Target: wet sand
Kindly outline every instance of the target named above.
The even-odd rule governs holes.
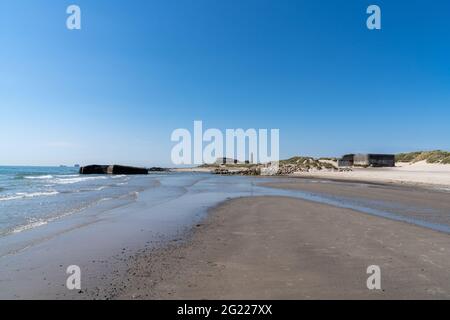
[[[450,224],[450,192],[426,187],[412,186],[404,186],[372,182],[346,181],[336,181],[324,179],[298,178],[292,177],[288,179],[278,179],[280,180],[261,184],[272,188],[305,191],[317,194],[324,194],[338,197],[349,198],[356,198],[389,203],[395,203],[398,210],[401,204],[417,209],[422,208],[433,209],[443,213],[440,218],[443,223]],[[411,215],[411,211],[407,214]]]
[[[127,273],[128,288],[114,298],[124,299],[346,299],[450,299],[450,238],[448,234],[351,210],[308,201],[284,197],[265,196],[230,200],[215,208],[204,222],[196,228],[183,244],[172,245],[168,248],[143,252],[133,258],[133,262]],[[381,290],[368,290],[366,283],[369,276],[366,272],[369,265],[378,265],[381,269]]]

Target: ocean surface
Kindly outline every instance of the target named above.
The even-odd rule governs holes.
[[[132,179],[124,175],[106,176],[107,175],[83,176],[78,174],[78,168],[72,167],[26,167],[0,166],[0,237],[13,233],[17,233],[40,226],[56,220],[79,212],[102,201],[121,197],[142,190],[141,179],[136,178]]]

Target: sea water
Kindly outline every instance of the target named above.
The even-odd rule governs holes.
[[[12,233],[17,233],[40,226],[72,214],[81,212],[88,207],[109,199],[113,199],[133,192],[137,192],[143,188],[138,179],[133,179],[124,175],[78,175],[78,168],[72,167],[38,167],[0,166],[0,237]]]

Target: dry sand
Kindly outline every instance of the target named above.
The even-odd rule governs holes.
[[[215,209],[202,225],[198,226],[185,243],[154,251],[143,252],[137,256],[127,274],[127,290],[115,298],[124,299],[156,298],[161,299],[393,299],[450,299],[450,235],[404,223],[372,216],[346,209],[285,197],[252,197],[228,201]],[[381,290],[368,290],[366,286],[367,275],[366,270],[369,265],[378,265],[381,269]]]
[[[293,175],[311,178],[323,178],[341,180],[366,181],[371,182],[398,184],[432,186],[450,189],[450,165],[434,164],[429,164],[424,161],[414,163],[397,163],[395,168],[352,168],[352,171],[337,172],[325,171],[319,171],[307,173],[296,173]]]

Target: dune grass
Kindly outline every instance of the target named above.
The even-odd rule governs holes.
[[[439,150],[432,151],[422,151],[406,153],[401,153],[396,155],[396,162],[411,162],[413,163],[421,161],[426,161],[427,163],[431,163],[450,164],[450,152]]]
[[[319,160],[325,160],[323,159],[315,159],[312,157],[299,156],[295,156],[295,157],[280,161],[280,166],[287,165],[294,165],[299,167],[308,169],[312,168],[321,169],[331,169],[336,168],[331,164],[326,162],[322,162]]]

